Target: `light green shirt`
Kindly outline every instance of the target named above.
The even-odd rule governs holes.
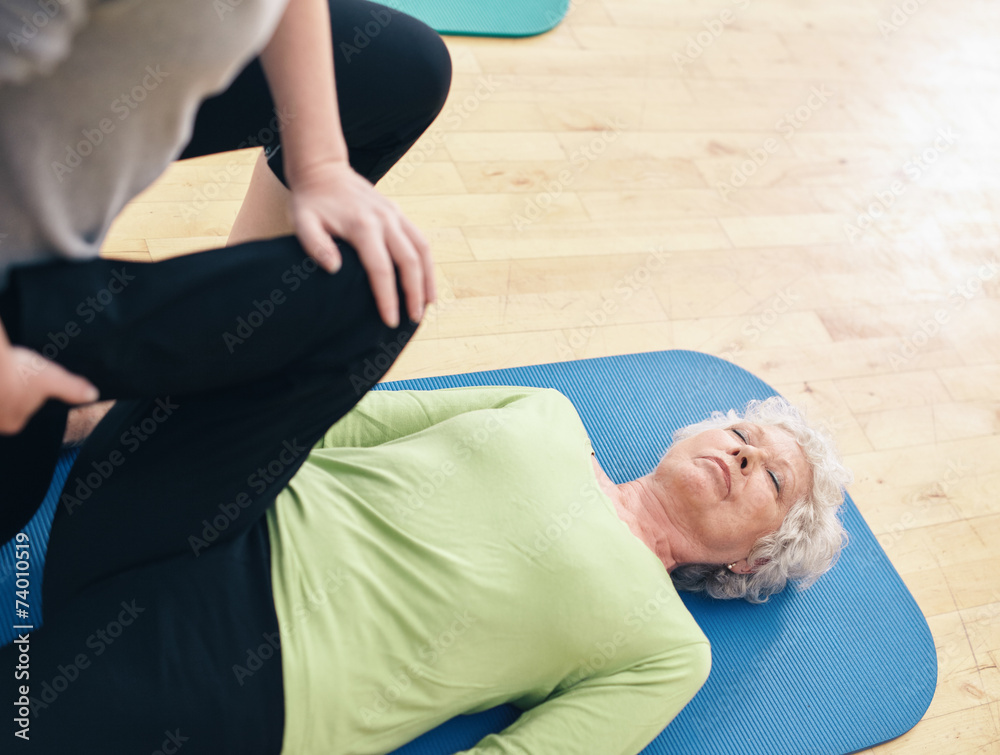
[[[478,712],[509,702],[526,712],[503,732],[485,737],[469,753],[634,755],[653,739],[696,693],[709,675],[710,644],[678,597],[660,560],[622,523],[593,473],[588,435],[572,403],[557,390],[514,387],[466,387],[432,391],[372,391],[327,433],[269,512],[274,596],[280,626],[286,714],[283,752],[363,755],[388,752],[459,714]]]

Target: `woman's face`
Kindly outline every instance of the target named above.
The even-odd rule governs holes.
[[[752,546],[760,537],[778,529],[791,505],[808,494],[812,485],[812,471],[801,449],[789,433],[777,427],[738,422],[727,429],[707,430],[674,444],[655,469],[654,478],[665,486],[674,506],[669,515],[691,542],[706,550],[703,563],[728,563],[746,558]]]

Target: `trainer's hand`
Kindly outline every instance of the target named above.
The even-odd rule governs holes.
[[[291,193],[290,210],[297,235],[308,254],[330,273],[341,267],[341,255],[331,237],[340,237],[354,246],[367,273],[381,317],[389,327],[398,327],[400,319],[394,266],[398,267],[411,321],[419,322],[426,303],[433,303],[436,298],[432,255],[428,243],[422,234],[403,214],[397,205],[377,192],[369,181],[354,171],[347,162],[317,163],[289,178]]]
[[[19,433],[27,424],[32,415],[51,397],[71,405],[93,402],[98,398],[98,389],[87,380],[69,372],[59,365],[28,349],[3,344],[0,348],[3,352],[0,356],[0,435],[13,435]]]

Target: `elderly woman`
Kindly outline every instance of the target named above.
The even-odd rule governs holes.
[[[200,518],[190,530],[187,553],[137,565],[87,585],[32,641],[32,737],[80,751],[170,751],[183,743],[183,752],[386,753],[458,714],[478,712],[509,701],[525,712],[507,730],[480,740],[470,753],[637,753],[672,720],[708,678],[710,644],[678,598],[671,576],[681,588],[760,601],[792,579],[808,584],[832,564],[844,537],[836,513],[847,476],[826,438],[805,425],[791,405],[775,398],[685,429],[649,475],[616,485],[601,471],[574,405],[556,390],[518,387],[465,387],[433,391],[372,391],[322,436],[275,502],[205,495]],[[96,438],[117,438],[129,425],[116,406],[82,449],[88,460]],[[246,488],[262,487],[286,466],[279,453],[274,463],[250,468]],[[150,491],[184,477],[185,469],[145,470]],[[130,547],[110,537],[87,545],[97,553]],[[104,503],[97,494],[77,509],[92,516]],[[123,464],[117,475],[140,474]]]

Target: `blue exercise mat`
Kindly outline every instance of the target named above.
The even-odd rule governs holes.
[[[442,34],[486,36],[517,37],[537,35],[552,29],[563,19],[569,8],[570,0],[375,0],[382,4],[414,16]]]
[[[14,629],[15,626],[32,626],[37,629],[42,624],[42,601],[41,586],[45,554],[58,500],[71,468],[79,452],[79,448],[63,452],[58,461],[49,489],[41,506],[34,516],[21,532],[27,539],[27,547],[16,543],[16,539],[0,547],[0,647],[12,642],[19,632],[25,629]],[[17,614],[17,609],[25,610],[15,602],[18,581],[26,572],[29,576],[30,588],[24,597],[28,607],[25,615]],[[16,552],[27,553],[29,558],[18,562],[15,558]]]
[[[649,755],[813,755],[837,755],[867,748],[905,733],[919,721],[929,705],[937,683],[936,649],[924,616],[848,496],[843,516],[851,541],[836,566],[805,593],[788,589],[761,606],[682,593],[684,601],[712,644],[713,666],[708,682],[668,728],[643,751]],[[656,466],[675,429],[705,418],[712,410],[742,409],[750,399],[776,395],[771,387],[739,367],[708,355],[683,351],[664,351],[393,382],[375,388],[421,390],[472,385],[520,385],[556,388],[570,398],[581,417],[604,470],[617,484],[644,475]],[[454,719],[396,751],[400,755],[444,755],[471,746],[489,732],[498,731],[517,717],[517,709],[509,706]]]
[[[851,541],[835,568],[805,593],[789,589],[762,605],[711,599],[683,593],[684,601],[712,644],[713,664],[708,682],[679,716],[643,752],[652,755],[732,755],[837,755],[867,748],[900,735],[916,725],[929,705],[937,683],[935,644],[920,610],[848,496],[843,516]],[[375,390],[430,389],[475,385],[519,385],[556,388],[569,397],[579,411],[605,472],[618,483],[642,476],[655,466],[676,428],[702,419],[713,410],[740,409],[751,399],[776,395],[772,388],[739,367],[707,355],[682,351],[662,351],[378,384]],[[513,706],[502,706],[483,713],[455,718],[396,751],[400,755],[449,755],[510,724],[519,714]],[[56,501],[74,456],[65,454],[44,505],[26,529],[32,541],[32,607],[36,605],[42,554]],[[14,618],[11,544],[0,549],[2,642],[10,641]]]

